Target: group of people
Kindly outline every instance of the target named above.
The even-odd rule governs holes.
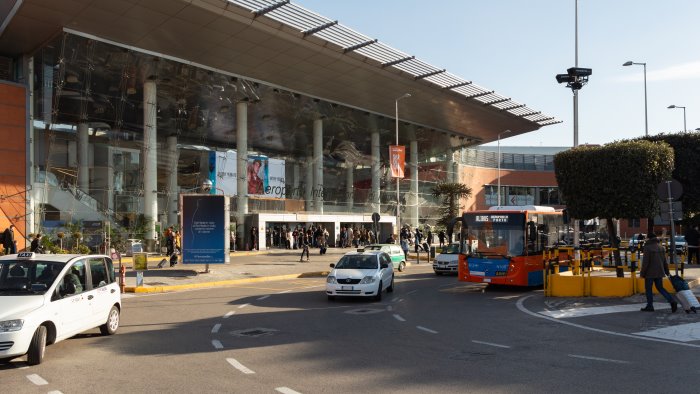
[[[375,232],[363,226],[359,227],[355,226],[351,227],[345,226],[340,228],[339,239],[339,244],[341,248],[350,247],[359,247],[379,242],[378,241]]]

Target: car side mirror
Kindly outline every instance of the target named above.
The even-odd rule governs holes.
[[[381,269],[385,269],[388,268],[388,264],[386,263],[381,263],[380,265]]]
[[[335,268],[335,264],[333,263],[331,263],[330,266],[331,268]]]

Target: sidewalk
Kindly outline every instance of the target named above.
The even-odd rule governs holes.
[[[122,263],[126,268],[126,292],[137,293],[150,293],[175,291],[198,288],[222,286],[257,282],[305,277],[325,277],[331,269],[329,265],[336,262],[343,254],[357,249],[353,248],[328,248],[326,254],[321,256],[318,249],[311,248],[310,253],[310,261],[300,261],[301,250],[272,249],[264,251],[253,251],[231,252],[230,264],[209,264],[209,273],[205,272],[206,266],[199,264],[178,264],[171,269],[167,263],[165,268],[157,268],[157,264],[166,256],[157,257],[153,256],[148,258],[148,270],[143,272],[143,286],[136,287],[136,273],[133,269],[132,259],[128,257],[122,258]],[[415,254],[410,254],[407,266],[416,264]],[[421,254],[421,264],[427,264],[426,254]],[[119,263],[116,259],[114,263],[117,270]]]

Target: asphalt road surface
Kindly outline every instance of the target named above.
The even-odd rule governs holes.
[[[308,278],[167,294],[124,297],[121,326],[116,336],[102,337],[97,329],[48,347],[44,364],[28,367],[22,357],[0,367],[0,391],[6,393],[449,393],[491,393],[696,392],[700,379],[700,325],[696,334],[678,334],[699,323],[699,317],[660,309],[653,313],[641,313],[636,306],[622,306],[632,311],[621,311],[620,300],[604,300],[591,309],[571,300],[544,299],[540,289],[490,288],[457,282],[454,276],[434,276],[428,266],[414,266],[397,275],[395,292],[385,293],[382,302],[350,299],[326,300],[324,278]],[[664,330],[675,332],[676,337],[655,334]]]

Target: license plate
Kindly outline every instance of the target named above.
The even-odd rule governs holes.
[[[341,290],[346,291],[351,291],[353,290],[353,286],[341,286]]]
[[[485,278],[484,277],[483,282],[490,283],[491,281],[491,279],[489,278]]]

